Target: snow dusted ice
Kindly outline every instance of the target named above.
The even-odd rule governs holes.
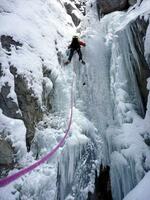
[[[113,199],[120,200],[140,181],[149,169],[150,160],[149,147],[143,140],[149,135],[149,98],[145,117],[143,120],[144,113],[143,106],[132,65],[132,59],[130,59],[129,52],[136,61],[137,70],[139,70],[139,61],[137,52],[134,46],[134,39],[131,32],[131,23],[138,17],[148,20],[148,14],[150,11],[150,6],[149,1],[143,1],[139,7],[139,2],[132,11],[132,7],[128,12],[116,12],[104,17],[101,21],[102,24],[105,24],[107,32],[106,33],[106,44],[110,49],[111,53],[110,64],[110,78],[111,96],[114,106],[114,120],[112,125],[110,124],[106,132],[106,137],[108,144],[109,155],[111,170],[111,182]],[[145,42],[145,55],[148,60],[149,49],[148,51],[149,29],[148,27]],[[133,200],[137,198],[133,194],[132,199],[130,195],[127,199]],[[147,191],[146,195],[150,198],[150,193]],[[141,187],[145,185],[143,183]],[[138,188],[140,191],[140,186]],[[149,79],[148,84],[149,86]]]
[[[0,18],[0,22],[3,27],[0,32],[1,35],[8,35],[12,36],[14,40],[20,42],[23,46],[16,48],[11,46],[11,55],[8,56],[6,51],[1,46],[1,56],[2,70],[6,72],[1,80],[1,87],[7,83],[11,87],[9,96],[17,103],[17,98],[14,89],[14,78],[9,69],[10,63],[17,68],[17,73],[25,78],[29,88],[31,88],[34,96],[38,99],[38,102],[44,112],[46,109],[43,104],[42,99],[43,90],[42,85],[44,81],[45,85],[45,99],[51,94],[52,108],[52,113],[44,116],[42,121],[37,125],[35,135],[30,154],[25,151],[25,134],[26,132],[24,124],[21,120],[10,119],[1,112],[1,129],[6,128],[2,126],[6,126],[8,129],[5,133],[5,137],[10,137],[17,152],[16,160],[21,168],[29,165],[34,162],[38,154],[38,159],[50,151],[61,139],[64,135],[64,131],[66,127],[70,108],[70,95],[71,83],[74,75],[73,70],[73,65],[68,66],[65,70],[64,65],[60,65],[57,55],[58,51],[64,54],[67,47],[72,36],[76,31],[70,16],[66,14],[65,9],[61,1],[56,2],[50,1],[19,1],[1,1],[0,6],[2,13]],[[24,199],[55,199],[59,194],[63,200],[71,192],[71,188],[82,176],[82,172],[78,166],[81,174],[74,183],[75,164],[79,158],[82,158],[80,164],[85,163],[87,158],[84,155],[87,149],[94,148],[93,144],[89,139],[90,135],[94,135],[96,131],[95,127],[84,116],[81,112],[74,108],[73,122],[69,138],[64,145],[51,160],[13,183],[1,189],[1,194],[0,198],[10,200],[19,198]],[[95,157],[93,156],[88,173],[85,165],[86,180],[83,186],[83,190],[82,198],[86,197],[89,190],[94,191],[94,183],[95,165],[94,163]],[[43,66],[51,71],[51,78],[43,77],[42,70]],[[62,181],[60,192],[57,188],[57,173],[61,173],[62,179],[58,181]],[[9,120],[13,126],[8,127],[5,123]],[[10,175],[19,170],[15,169],[8,174]],[[93,178],[88,177],[92,170]],[[67,191],[68,184],[70,184],[70,191]],[[68,177],[64,175],[68,172]],[[19,109],[17,112],[21,112]]]
[[[150,193],[148,187],[150,184],[149,176],[150,162],[150,156],[149,147],[144,141],[150,137],[150,96],[148,100],[146,115],[144,118],[144,110],[143,106],[129,54],[130,52],[137,62],[137,69],[139,68],[138,61],[138,56],[133,43],[133,38],[130,27],[132,23],[138,17],[143,18],[147,21],[149,20],[150,6],[149,0],[138,1],[134,8],[129,8],[128,12],[116,12],[106,15],[99,21],[97,16],[95,0],[88,0],[86,6],[86,15],[84,18],[79,11],[77,16],[82,18],[82,22],[77,29],[81,34],[87,45],[82,51],[86,62],[85,67],[78,62],[78,55],[75,55],[71,64],[66,67],[63,66],[62,59],[66,59],[65,51],[69,43],[72,36],[77,32],[71,18],[67,13],[63,4],[66,1],[40,0],[12,0],[0,0],[0,25],[1,23],[0,35],[8,35],[12,36],[14,40],[20,42],[23,46],[16,48],[12,46],[10,56],[0,45],[0,61],[2,64],[2,69],[5,73],[0,80],[0,89],[7,83],[10,87],[9,97],[18,105],[18,102],[14,87],[14,77],[9,70],[10,64],[17,68],[17,73],[25,78],[28,86],[32,91],[44,113],[43,119],[37,124],[34,140],[31,148],[31,152],[27,154],[25,140],[26,129],[22,120],[5,117],[1,109],[0,116],[0,127],[3,132],[4,136],[11,140],[16,150],[16,157],[19,167],[24,167],[29,165],[34,162],[37,155],[39,159],[50,151],[62,138],[67,125],[70,107],[70,91],[73,78],[74,76],[74,98],[73,121],[69,135],[63,147],[59,149],[56,155],[46,163],[13,183],[3,188],[0,188],[0,200],[14,200],[18,199],[25,200],[29,199],[44,200],[52,200],[58,198],[62,200],[82,200],[86,199],[89,191],[94,192],[95,170],[99,168],[100,162],[110,165],[111,169],[110,173],[113,198],[115,200],[119,200],[123,199],[128,200],[141,199],[146,200],[150,199]],[[145,38],[145,57],[148,63],[150,63],[149,54],[150,56],[150,26],[148,26]],[[48,113],[47,109],[43,103],[43,83],[45,87],[44,94],[44,98],[47,102],[50,95],[52,107],[52,112]],[[51,77],[43,77],[43,67],[51,71]],[[147,89],[150,90],[150,80],[148,79]],[[9,174],[15,173],[19,169],[13,169]],[[17,112],[21,114],[19,107]]]
[[[0,22],[3,27],[0,32],[1,35],[9,35],[24,45],[18,49],[12,46],[12,52],[9,57],[1,46],[1,59],[2,67],[5,72],[5,76],[1,80],[1,87],[7,82],[11,88],[9,96],[17,103],[17,98],[14,89],[14,79],[9,70],[9,62],[17,68],[17,73],[25,77],[28,84],[28,87],[32,89],[40,104],[43,110],[45,109],[42,103],[42,83],[45,82],[46,91],[45,94],[45,99],[53,89],[54,90],[52,98],[53,100],[53,113],[44,117],[42,121],[38,124],[32,148],[33,149],[32,153],[27,153],[25,149],[25,128],[24,123],[20,120],[10,119],[6,117],[1,113],[1,129],[8,127],[4,137],[8,137],[7,134],[9,132],[11,140],[17,151],[17,160],[22,168],[29,165],[34,161],[35,156],[38,154],[39,158],[49,152],[60,140],[63,136],[67,123],[70,106],[70,81],[73,76],[72,69],[66,70],[59,65],[56,48],[63,54],[72,36],[75,32],[75,28],[69,15],[67,15],[64,7],[61,1],[55,3],[52,1],[14,1],[1,1],[0,6],[2,13],[0,18]],[[13,184],[11,184],[4,188],[1,188],[1,199],[14,199],[18,198],[27,199],[52,199],[56,198],[57,192],[56,184],[57,180],[57,168],[59,157],[60,152],[50,161],[34,171],[20,179]],[[72,146],[78,148],[78,141],[81,141],[81,146],[88,142],[88,138],[82,134],[84,128],[88,130],[88,127],[83,127],[81,122],[84,120],[84,115],[77,114],[76,118],[80,118],[80,122],[74,120],[74,124],[71,131],[73,140]],[[45,66],[51,71],[51,79],[44,77],[43,78],[42,67]],[[16,169],[9,173],[11,174],[15,173]],[[9,119],[10,126],[6,125]],[[70,173],[73,173],[73,169],[70,169]],[[44,127],[46,123],[47,128]],[[70,77],[70,71],[72,74]],[[69,139],[67,143],[69,144]]]

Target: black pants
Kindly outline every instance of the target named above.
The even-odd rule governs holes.
[[[79,61],[82,60],[82,55],[80,47],[79,49],[75,49],[71,48],[70,51],[69,58],[68,59],[70,62],[72,58],[75,51],[77,51],[77,52],[79,56]]]

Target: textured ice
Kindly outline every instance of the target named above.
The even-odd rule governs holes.
[[[140,71],[140,64],[138,60],[138,54],[134,45],[131,29],[131,23],[139,16],[146,16],[149,11],[150,13],[150,6],[147,1],[143,1],[139,7],[139,2],[136,4],[135,9],[127,12],[115,12],[105,17],[100,21],[106,32],[105,41],[106,39],[106,44],[110,49],[111,58],[110,61],[110,82],[111,96],[113,103],[114,111],[114,123],[109,125],[106,135],[108,146],[110,165],[112,191],[113,199],[120,200],[141,180],[149,168],[149,146],[143,141],[143,137],[148,139],[149,131],[149,127],[148,123],[149,117],[149,99],[148,102],[146,116],[143,120],[144,112],[139,90],[137,84],[136,78],[131,57],[136,61],[136,70]],[[145,48],[147,51],[147,55],[149,54],[148,45],[145,41]],[[148,41],[148,28],[147,33],[147,43]]]
[[[75,34],[75,28],[63,5],[63,0],[59,1],[47,0],[34,0],[30,1],[22,0],[0,0],[0,23],[1,25],[0,34],[9,35],[24,45],[20,48],[11,47],[12,51],[11,55],[8,57],[5,50],[0,46],[1,53],[0,58],[5,75],[0,79],[0,89],[7,81],[11,88],[9,96],[17,103],[17,99],[14,89],[14,81],[9,69],[10,63],[17,68],[17,73],[25,77],[28,83],[28,87],[33,90],[33,94],[39,99],[39,103],[42,107],[43,82],[45,85],[45,99],[52,94],[52,113],[45,114],[43,120],[37,125],[35,137],[32,146],[32,152],[27,153],[25,147],[25,126],[21,120],[9,119],[0,112],[0,128],[4,130],[5,136],[9,137],[13,142],[14,146],[18,149],[17,157],[20,167],[25,166],[30,164],[44,155],[49,151],[60,141],[64,134],[66,128],[70,106],[70,91],[73,78],[75,76],[74,94],[74,107],[73,122],[69,136],[64,144],[53,158],[42,166],[34,171],[6,187],[1,189],[1,200],[9,200],[18,199],[25,200],[29,199],[44,200],[54,199],[69,200],[82,200],[86,199],[89,191],[94,192],[95,170],[98,169],[101,159],[104,164],[109,164],[111,168],[111,182],[114,200],[120,200],[144,177],[140,184],[127,196],[127,200],[133,200],[139,194],[140,199],[149,198],[149,192],[145,193],[149,184],[149,173],[145,174],[150,168],[150,158],[149,148],[145,141],[149,140],[149,134],[150,127],[149,123],[150,117],[150,97],[149,95],[146,116],[143,120],[143,109],[134,71],[130,57],[130,53],[137,62],[137,70],[139,69],[138,56],[135,48],[133,44],[133,40],[130,28],[130,23],[134,21],[138,16],[144,17],[147,21],[149,17],[150,7],[149,0],[138,1],[136,5],[127,12],[115,12],[104,17],[99,22],[97,14],[95,0],[91,0],[87,1],[87,14],[77,31],[82,31],[82,37],[86,43],[86,48],[82,50],[86,65],[84,66],[78,62],[78,56],[75,54],[72,63],[65,68],[61,62],[67,58],[65,51],[72,35]],[[150,52],[149,45],[149,29],[148,27],[145,43],[145,56],[148,61]],[[43,67],[51,71],[50,77],[43,77]],[[148,89],[150,89],[150,81],[148,80]],[[18,170],[14,169],[10,174]],[[61,55],[58,59],[57,55]]]

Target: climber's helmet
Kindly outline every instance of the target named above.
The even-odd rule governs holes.
[[[72,41],[77,42],[79,41],[79,37],[75,35],[75,36],[72,37]]]
[[[73,39],[75,38],[78,39],[80,38],[76,35],[72,37],[74,38]]]

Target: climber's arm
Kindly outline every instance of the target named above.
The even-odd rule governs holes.
[[[86,43],[82,41],[79,41],[79,43],[80,45],[85,47],[86,45]]]

